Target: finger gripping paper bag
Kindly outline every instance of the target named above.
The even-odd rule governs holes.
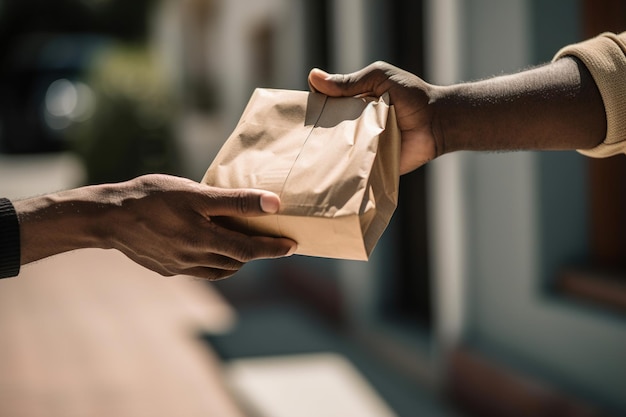
[[[247,234],[289,237],[298,243],[298,254],[323,257],[360,260],[367,260],[376,243],[388,224],[397,204],[399,174],[400,136],[393,108],[386,95],[378,99],[345,97],[337,98],[303,91],[256,89],[244,111],[238,124],[206,172],[202,182],[212,186],[227,188],[254,188],[272,191],[281,197],[281,205],[278,214],[256,217],[239,217],[230,219]]]

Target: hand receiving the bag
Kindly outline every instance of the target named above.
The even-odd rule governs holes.
[[[255,259],[287,256],[295,251],[296,243],[289,239],[260,236],[250,236],[227,229],[214,221],[215,216],[255,216],[277,212],[280,202],[277,195],[260,190],[215,188],[182,178],[164,175],[147,175],[123,183],[89,186],[14,202],[20,223],[22,257],[22,264],[70,250],[89,247],[117,249],[137,263],[166,276],[185,274],[213,280],[233,275],[247,262]]]
[[[379,97],[388,91],[391,104],[394,105],[401,135],[401,147],[400,174],[406,174],[438,156],[435,140],[432,131],[433,112],[429,107],[429,94],[431,86],[416,76],[384,62],[376,62],[356,72],[349,74],[329,74],[319,69],[313,69],[310,73],[308,79],[311,90],[331,96],[372,96]]]

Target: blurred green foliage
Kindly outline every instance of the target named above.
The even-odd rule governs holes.
[[[67,134],[75,150],[82,158],[86,166],[89,183],[121,181],[146,173],[157,172],[175,174],[178,170],[178,158],[172,126],[178,107],[168,84],[146,48],[137,46],[118,45],[104,49],[96,58],[83,80],[93,90],[95,101],[95,110],[92,117],[69,128]]]

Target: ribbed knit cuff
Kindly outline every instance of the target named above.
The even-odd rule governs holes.
[[[606,157],[626,152],[626,84],[623,79],[626,72],[626,32],[617,35],[612,33],[604,33],[598,36],[579,43],[566,46],[557,53],[555,60],[564,56],[575,56],[583,62],[591,74],[598,88],[603,100],[607,121],[607,135],[603,142],[594,148],[585,150],[578,150],[582,154],[593,157]]]
[[[20,234],[18,218],[12,203],[7,198],[0,198],[0,278],[12,277],[18,275],[20,270]]]

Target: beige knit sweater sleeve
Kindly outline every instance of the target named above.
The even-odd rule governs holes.
[[[555,60],[564,56],[574,56],[580,59],[588,68],[600,91],[605,108],[607,123],[607,135],[603,142],[594,148],[587,150],[578,150],[583,154],[594,157],[606,157],[621,153],[626,153],[626,31],[620,34],[605,33],[583,42],[567,46],[560,50],[555,57]]]

